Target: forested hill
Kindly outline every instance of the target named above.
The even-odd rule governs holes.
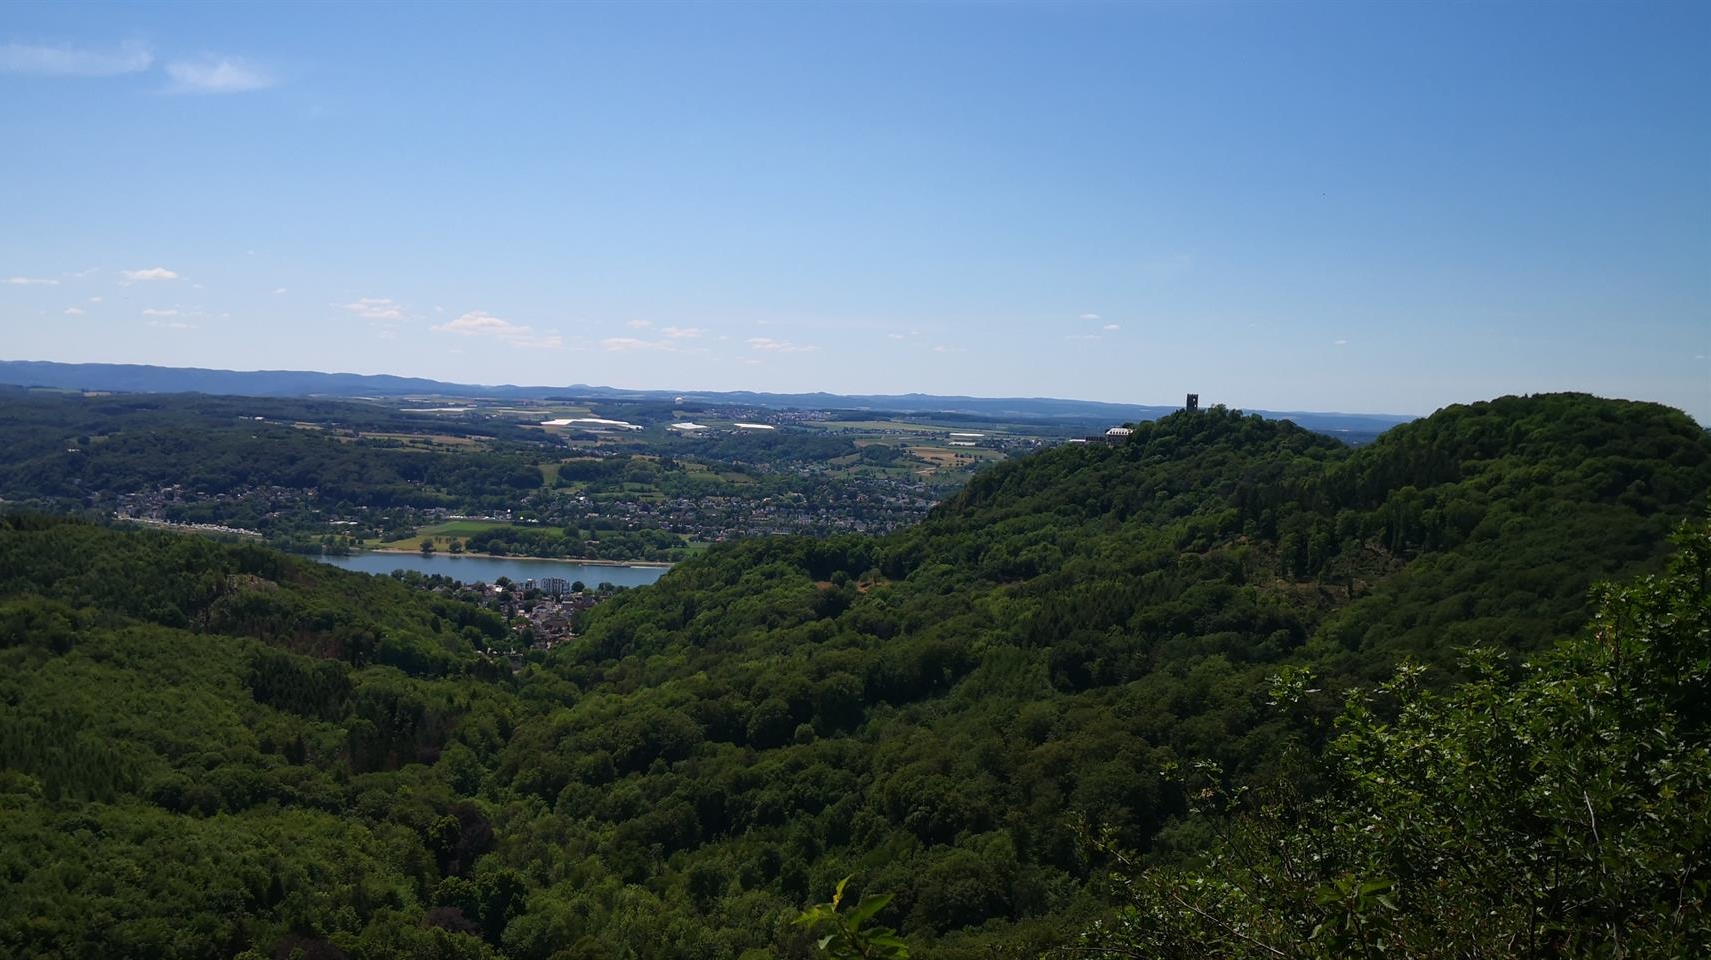
[[[1268,706],[1279,671],[1309,666],[1331,686],[1367,686],[1407,654],[1446,667],[1471,642],[1535,650],[1581,626],[1589,583],[1658,568],[1673,526],[1705,511],[1711,488],[1711,439],[1686,416],[1658,406],[1557,394],[1450,408],[1355,451],[1293,426],[1216,409],[1139,424],[1126,442],[1063,447],[985,472],[919,526],[884,538],[762,539],[722,547],[596,609],[581,638],[517,673],[490,670],[473,650],[489,624],[448,599],[319,569],[260,550],[17,520],[0,529],[0,869],[0,955],[137,956],[618,958],[809,956],[809,938],[788,920],[850,873],[862,889],[897,893],[878,919],[901,930],[918,957],[1035,956],[1108,911],[1082,823],[1153,862],[1190,859],[1210,847],[1178,775],[1196,761],[1217,761],[1234,785],[1298,776],[1289,745],[1320,742],[1324,716]],[[116,773],[81,778],[67,743]]]
[[[741,862],[758,835],[795,844],[807,874],[781,874],[784,891],[818,892],[852,871],[874,889],[899,891],[891,909],[905,930],[945,945],[981,938],[956,932],[996,921],[1016,924],[996,939],[1021,942],[1033,916],[1046,939],[1079,909],[1086,870],[1070,815],[1115,828],[1125,845],[1166,857],[1198,849],[1202,838],[1178,832],[1187,802],[1165,771],[1209,758],[1243,779],[1272,775],[1294,733],[1266,704],[1269,678],[1286,665],[1310,665],[1334,687],[1385,678],[1404,653],[1449,668],[1458,649],[1477,642],[1530,651],[1573,633],[1587,617],[1590,584],[1659,567],[1675,525],[1706,510],[1711,489],[1711,439],[1687,416],[1658,406],[1559,394],[1453,407],[1354,451],[1287,424],[1214,409],[1138,425],[1126,443],[1065,447],[985,472],[920,526],[884,539],[752,541],[714,554],[602,609],[583,640],[554,663],[599,705],[576,704],[527,748],[533,764],[518,786],[561,797],[601,788],[568,757],[612,752],[615,778],[663,801],[689,803],[701,786],[602,730],[609,716],[690,715],[704,742],[671,746],[727,796],[713,832],[682,852],[686,862]]]
[[[1139,425],[1127,444],[1070,448],[983,473],[918,529],[900,537],[902,554],[955,562],[991,585],[1027,581],[1026,590],[1050,598],[1069,588],[1109,596],[1122,593],[1123,582],[1183,565],[1186,556],[1237,567],[1241,583],[1341,610],[1321,625],[1334,647],[1380,649],[1434,658],[1478,640],[1529,649],[1566,634],[1584,617],[1586,587],[1656,560],[1672,525],[1706,506],[1711,487],[1711,437],[1678,410],[1559,393],[1453,407],[1390,431],[1369,447],[1352,450],[1282,423],[1218,410]]]

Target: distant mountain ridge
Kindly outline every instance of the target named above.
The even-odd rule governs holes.
[[[1127,404],[1054,398],[988,398],[921,394],[885,395],[844,395],[822,392],[791,394],[739,391],[632,390],[592,385],[540,386],[459,384],[423,378],[306,371],[238,371],[125,364],[0,361],[0,384],[44,388],[152,393],[200,393],[243,396],[399,397],[417,395],[445,395],[507,399],[587,398],[657,400],[684,396],[699,400],[777,408],[849,408],[901,413],[939,412],[987,416],[1062,419],[1095,418],[1119,422],[1157,419],[1180,408],[1173,406]],[[1253,411],[1273,419],[1289,419],[1311,429],[1334,432],[1376,433],[1415,418],[1401,415],[1295,411]]]

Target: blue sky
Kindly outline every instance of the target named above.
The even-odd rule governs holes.
[[[1236,407],[1417,413],[1506,393],[1569,389],[1666,402],[1711,423],[1711,74],[1709,4],[1026,4],[1022,3],[407,5],[7,4],[0,17],[0,320],[3,358],[392,373],[465,381],[793,391],[970,393],[1172,403],[1189,390]]]

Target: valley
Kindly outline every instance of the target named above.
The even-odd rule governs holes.
[[[643,589],[621,590],[575,614],[578,628],[548,649],[502,652],[517,614],[503,594],[479,595],[438,579],[347,574],[251,544],[12,513],[0,533],[0,949],[192,956],[224,943],[241,956],[641,957],[808,956],[803,930],[789,922],[840,880],[895,895],[879,915],[907,940],[912,956],[1033,956],[1116,934],[1103,920],[1128,897],[1101,880],[1109,869],[1161,883],[1221,855],[1218,820],[1197,798],[1211,790],[1310,790],[1339,782],[1315,761],[1337,721],[1338,700],[1422,669],[1430,689],[1476,676],[1469,651],[1528,662],[1585,630],[1597,581],[1660,571],[1683,522],[1702,527],[1711,490],[1711,438],[1678,412],[1580,395],[1514,397],[1454,407],[1356,447],[1277,421],[1212,408],[1134,424],[1115,444],[1061,444],[982,469],[918,521],[881,534],[755,535],[711,545]],[[581,457],[562,457],[558,482],[600,496],[599,483],[562,466],[620,440],[579,440]],[[537,464],[506,438],[486,446],[488,471]],[[457,525],[418,535],[474,541],[515,527]],[[364,444],[335,442],[337,472],[372,462]],[[1646,842],[1664,864],[1692,838],[1675,830]],[[1621,792],[1587,794],[1601,822],[1618,823]],[[1671,749],[1704,749],[1700,721],[1673,727]],[[1660,950],[1705,928],[1655,927]],[[1639,898],[1663,874],[1627,883]]]

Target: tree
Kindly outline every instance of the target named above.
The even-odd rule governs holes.
[[[1232,816],[1210,821],[1221,834],[1206,871],[1139,870],[1122,856],[1114,878],[1130,899],[1121,914],[1088,932],[1085,945],[1108,954],[1172,957],[1671,957],[1711,955],[1711,866],[1702,853],[1711,843],[1711,714],[1703,694],[1711,681],[1711,525],[1680,532],[1669,574],[1597,591],[1598,612],[1583,635],[1523,666],[1515,680],[1498,652],[1483,646],[1466,654],[1472,679],[1440,694],[1426,686],[1423,667],[1404,665],[1376,696],[1351,695],[1326,756],[1327,791],[1306,800],[1281,790],[1233,801]],[[1300,694],[1308,679],[1298,671],[1279,683],[1279,692]],[[1201,796],[1218,797],[1216,770]]]

